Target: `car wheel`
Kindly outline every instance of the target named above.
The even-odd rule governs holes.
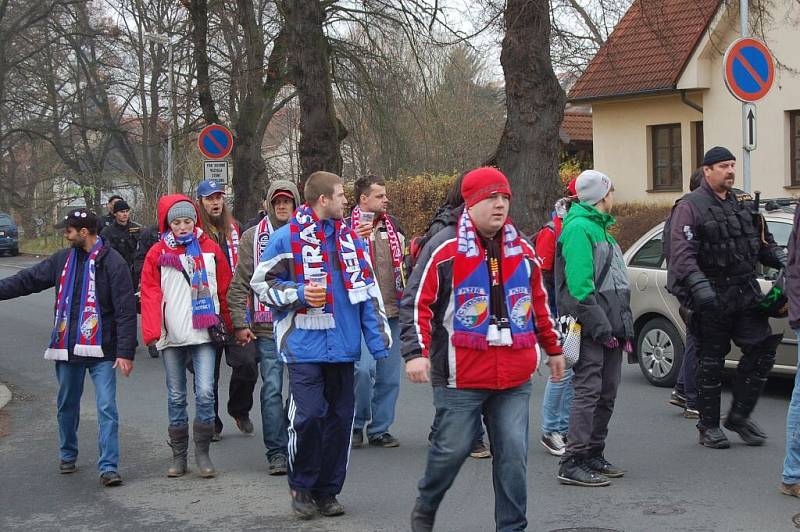
[[[17,248],[15,248],[11,250],[10,255],[15,257],[19,255],[19,249]]]
[[[645,378],[653,385],[661,387],[673,387],[678,379],[683,357],[684,345],[680,332],[667,320],[663,318],[653,318],[645,324],[638,335],[636,344],[639,365]]]

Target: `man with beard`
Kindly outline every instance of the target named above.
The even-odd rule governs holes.
[[[220,246],[227,259],[234,275],[238,264],[240,228],[232,216],[225,202],[225,191],[216,181],[206,180],[199,183],[197,187],[197,207],[202,225],[207,234]],[[249,416],[249,406],[241,401],[242,394],[238,393],[238,388],[242,385],[251,387],[255,385],[254,377],[233,364],[228,405],[228,412],[235,420],[240,431],[251,436],[255,430]],[[223,348],[217,348],[216,365],[214,380],[215,412],[215,431],[213,441],[219,441],[224,425],[218,414],[219,409],[218,384]]]
[[[228,293],[228,300],[237,342],[242,346],[254,341],[259,358],[240,362],[244,367],[237,373],[249,375],[250,379],[235,382],[232,378],[230,401],[242,406],[242,412],[248,417],[260,365],[262,384],[260,396],[263,438],[266,449],[269,475],[286,475],[288,464],[286,452],[288,437],[282,395],[284,364],[278,357],[274,334],[272,312],[255,295],[250,285],[253,272],[275,231],[287,223],[299,202],[299,194],[295,185],[291,181],[279,180],[272,183],[267,193],[267,215],[242,234],[240,249],[240,259]]]
[[[96,235],[97,217],[85,209],[71,210],[59,225],[71,247],[57,252],[38,264],[0,281],[0,300],[12,299],[56,287],[55,323],[45,358],[54,361],[59,388],[57,398],[60,452],[60,474],[75,473],[78,450],[77,434],[85,374],[88,372],[94,384],[97,409],[100,480],[104,486],[116,486],[123,482],[118,472],[119,452],[118,429],[119,420],[116,402],[116,367],[127,377],[131,373],[137,340],[135,302],[129,269],[123,258]]]

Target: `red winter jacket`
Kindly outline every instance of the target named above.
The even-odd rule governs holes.
[[[432,385],[458,388],[502,390],[515,387],[527,381],[539,365],[540,348],[515,349],[504,346],[491,346],[486,351],[453,346],[450,340],[455,312],[453,298],[453,264],[457,249],[456,228],[451,226],[439,231],[423,248],[404,293],[400,313],[402,354],[406,361],[423,356],[431,359]],[[531,274],[530,278],[533,316],[539,346],[550,356],[562,354],[549,309],[546,290],[543,285],[541,269],[533,249],[528,242],[522,241]]]
[[[194,345],[211,342],[206,330],[195,330],[191,325],[191,287],[179,270],[169,266],[161,266],[162,255],[169,254],[181,257],[185,254],[185,247],[179,246],[173,250],[160,239],[147,253],[141,275],[141,310],[143,339],[146,345],[156,340],[158,349],[187,345]],[[199,242],[207,272],[209,284],[216,309],[229,331],[233,330],[226,295],[233,275],[227,259],[219,246],[203,232],[198,216],[197,228],[201,231]],[[169,229],[166,219],[169,209],[179,201],[193,202],[181,193],[160,198],[158,204],[159,229],[162,234]]]

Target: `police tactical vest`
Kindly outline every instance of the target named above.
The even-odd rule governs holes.
[[[699,233],[694,237],[701,241],[697,259],[700,269],[711,278],[748,274],[754,272],[760,248],[759,226],[754,219],[752,201],[749,195],[738,195],[734,201],[718,201],[707,193],[697,190],[684,197],[695,206],[700,217],[694,229]]]

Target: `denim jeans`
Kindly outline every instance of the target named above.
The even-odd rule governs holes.
[[[277,353],[276,343],[274,338],[258,337],[256,344],[259,354],[259,362],[262,381],[260,396],[263,438],[268,459],[278,455],[286,455],[288,439],[286,414],[283,407],[282,394],[284,366]]]
[[[574,372],[572,368],[565,370],[565,372],[559,382],[553,382],[550,377],[547,380],[541,409],[542,419],[541,429],[544,434],[556,432],[565,435],[569,428],[569,419],[571,406],[574,393],[572,382]]]
[[[464,461],[469,455],[482,410],[485,416],[493,457],[493,481],[495,496],[495,519],[497,530],[502,532],[526,530],[528,429],[531,383],[527,382],[517,387],[505,390],[456,389],[439,386],[434,387],[434,404],[439,423],[429,450],[425,474],[419,484],[419,501],[423,511],[435,513],[445,494],[455,479]]]
[[[796,372],[794,387],[787,415],[786,446],[786,455],[783,467],[783,482],[790,485],[800,483],[800,372]],[[800,330],[796,331],[798,342],[798,362],[800,366]]]
[[[108,471],[117,471],[119,459],[119,448],[118,429],[119,421],[116,403],[116,374],[111,361],[79,363],[56,362],[55,369],[59,387],[57,399],[57,415],[59,427],[60,460],[70,462],[77,460],[78,450],[77,434],[79,423],[81,398],[83,391],[85,374],[87,369],[95,387],[98,428],[98,448],[99,458],[97,464],[101,474]]]
[[[402,359],[400,355],[399,318],[392,318],[388,320],[392,338],[392,347],[388,358],[375,361],[362,339],[361,359],[355,365],[355,413],[354,430],[360,431],[369,422],[367,429],[368,438],[378,437],[387,432],[395,419],[395,408],[399,393],[402,370]]]
[[[187,362],[191,360],[194,370],[195,411],[195,419],[204,424],[213,424],[215,419],[214,406],[214,379],[216,350],[211,343],[165,348],[162,352],[162,357],[165,369],[168,398],[168,414],[170,426],[182,426],[188,424],[187,403],[186,372]]]
[[[692,332],[687,330],[683,361],[678,380],[674,389],[686,397],[686,403],[688,408],[696,409],[698,396],[697,383],[698,358],[697,353],[697,342]]]

